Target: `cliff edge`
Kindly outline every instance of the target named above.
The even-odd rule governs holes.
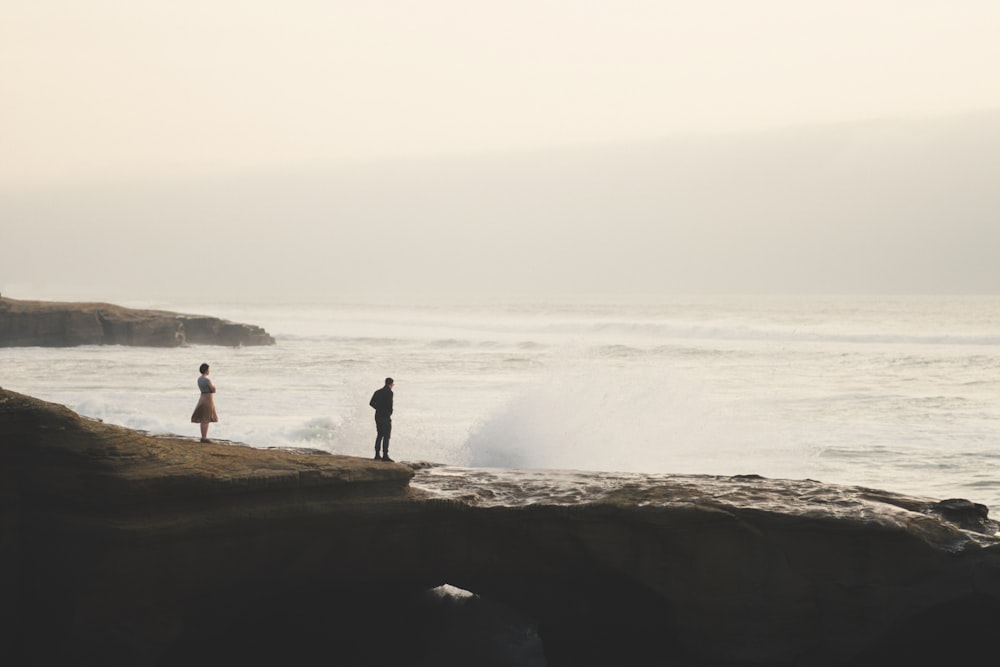
[[[1000,617],[1000,540],[984,506],[961,500],[940,501],[867,489],[747,476],[620,476],[552,471],[496,471],[387,463],[325,453],[263,449],[144,434],[81,417],[66,408],[0,388],[0,663],[106,665],[257,664],[446,665],[861,665],[957,663],[972,661]],[[441,652],[473,632],[458,633],[423,602],[428,591],[448,583],[511,611],[523,632],[537,640],[541,653],[474,655],[482,641],[452,659]],[[514,632],[505,615],[493,634]]]
[[[237,323],[209,316],[189,315],[157,310],[132,309],[105,303],[78,303],[17,300],[0,296],[0,347],[21,347],[25,346],[64,347],[83,345],[121,345],[155,347],[172,347],[193,344],[236,346],[271,345],[275,343],[274,338],[259,326]]]

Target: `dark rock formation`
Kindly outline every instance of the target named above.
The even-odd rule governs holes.
[[[0,652],[0,664],[149,665],[207,664],[484,665],[542,664],[529,652],[447,658],[446,645],[477,634],[465,609],[447,616],[425,602],[428,590],[449,582],[494,605],[485,615],[505,628],[481,636],[538,639],[547,665],[814,665],[959,664],[977,657],[1000,617],[1000,541],[982,506],[802,481],[742,477],[616,475],[474,470],[381,463],[358,458],[197,442],[175,437],[155,437],[82,418],[63,407],[0,389]],[[458,615],[466,625],[442,625]]]
[[[242,345],[271,345],[276,341],[259,326],[236,323],[212,317],[180,314],[165,311],[130,309],[106,303],[72,303],[29,301],[0,298],[0,347],[38,346],[49,347],[63,347],[81,345],[121,345],[159,347],[172,347],[190,344],[237,346]]]

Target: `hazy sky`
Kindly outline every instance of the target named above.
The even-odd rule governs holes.
[[[224,168],[401,155],[419,155],[656,138],[694,131],[724,131],[820,122],[950,113],[1000,107],[1000,4],[992,0],[503,0],[340,1],[336,0],[6,0],[0,4],[0,181],[4,186],[111,179],[184,170],[197,173]]]
[[[424,295],[461,287],[470,292],[669,291],[683,290],[996,291],[998,274],[980,241],[992,233],[995,196],[979,174],[996,166],[996,110],[1000,110],[1000,3],[990,0],[566,0],[447,0],[342,2],[337,0],[4,0],[0,10],[0,291],[56,292],[84,276],[98,293],[131,271],[130,287],[143,291],[143,270],[173,268],[182,276],[197,271],[196,239],[211,247],[218,289],[286,292],[289,279],[312,290],[361,294],[354,280],[388,258],[395,275],[364,281],[373,298],[407,286]],[[930,267],[941,235],[952,240],[947,266]],[[836,272],[859,258],[835,255],[859,247],[866,260],[853,271]],[[946,164],[913,164],[947,159],[972,181],[957,182]],[[828,174],[824,185],[802,174]]]

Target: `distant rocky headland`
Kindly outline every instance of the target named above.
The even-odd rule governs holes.
[[[274,338],[259,326],[237,323],[209,316],[189,315],[157,310],[132,309],[105,303],[48,302],[0,298],[0,347],[22,347],[26,346],[65,347],[84,345],[119,345],[153,347],[174,347],[192,344],[235,346],[270,345],[275,343]]]
[[[754,476],[632,475],[469,469],[394,463],[317,452],[264,449],[142,433],[81,417],[67,408],[0,388],[0,665],[430,665],[607,666],[611,665],[758,666],[973,664],[987,650],[1000,615],[1000,539],[985,507],[965,500],[938,500],[803,480],[772,480]],[[448,583],[476,596],[433,603],[427,592]]]

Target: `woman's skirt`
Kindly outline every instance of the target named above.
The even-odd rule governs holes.
[[[215,407],[213,393],[202,393],[197,403],[191,418],[191,423],[201,423],[218,422],[218,418]]]

